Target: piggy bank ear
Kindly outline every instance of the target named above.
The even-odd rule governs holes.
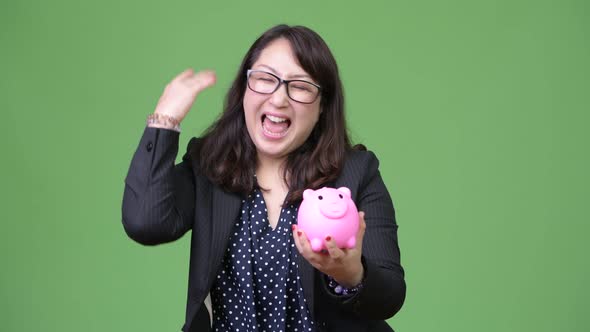
[[[303,195],[303,199],[311,199],[312,196],[314,192],[314,190],[310,189],[306,189],[305,191],[304,189]]]
[[[352,197],[351,196],[351,190],[350,192],[349,188],[345,187],[341,187],[337,189],[339,190],[338,191],[345,193],[348,198]]]

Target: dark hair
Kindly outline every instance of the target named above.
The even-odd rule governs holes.
[[[212,182],[231,192],[239,193],[245,196],[251,192],[257,184],[254,177],[257,157],[256,148],[250,137],[245,123],[243,99],[247,85],[246,72],[257,60],[264,48],[274,40],[284,38],[288,40],[301,67],[322,87],[319,119],[307,140],[287,157],[283,175],[290,191],[285,202],[293,203],[301,199],[303,191],[308,188],[316,189],[336,179],[340,172],[346,152],[352,149],[345,122],[343,91],[336,62],[329,48],[320,36],[310,29],[302,26],[277,25],[263,33],[252,45],[245,56],[225,100],[224,111],[220,116],[205,132],[203,137],[190,153],[193,158],[197,160],[202,171]]]

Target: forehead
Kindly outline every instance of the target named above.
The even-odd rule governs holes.
[[[300,65],[297,59],[289,41],[283,38],[278,39],[273,41],[266,46],[262,51],[260,55],[252,67],[258,69],[266,70],[274,73],[284,78],[299,77],[311,77]]]

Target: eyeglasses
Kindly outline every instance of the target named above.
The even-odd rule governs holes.
[[[299,103],[310,104],[316,100],[320,93],[321,87],[317,84],[302,80],[284,80],[273,74],[265,71],[251,69],[247,71],[247,85],[252,91],[263,94],[271,94],[278,90],[282,83],[286,84],[287,95],[289,98]]]

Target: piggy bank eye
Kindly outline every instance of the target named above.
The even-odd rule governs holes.
[[[342,194],[339,194],[339,196],[342,200],[343,198]]]
[[[323,196],[319,195],[321,196],[318,196],[319,201],[320,200],[323,200]]]

